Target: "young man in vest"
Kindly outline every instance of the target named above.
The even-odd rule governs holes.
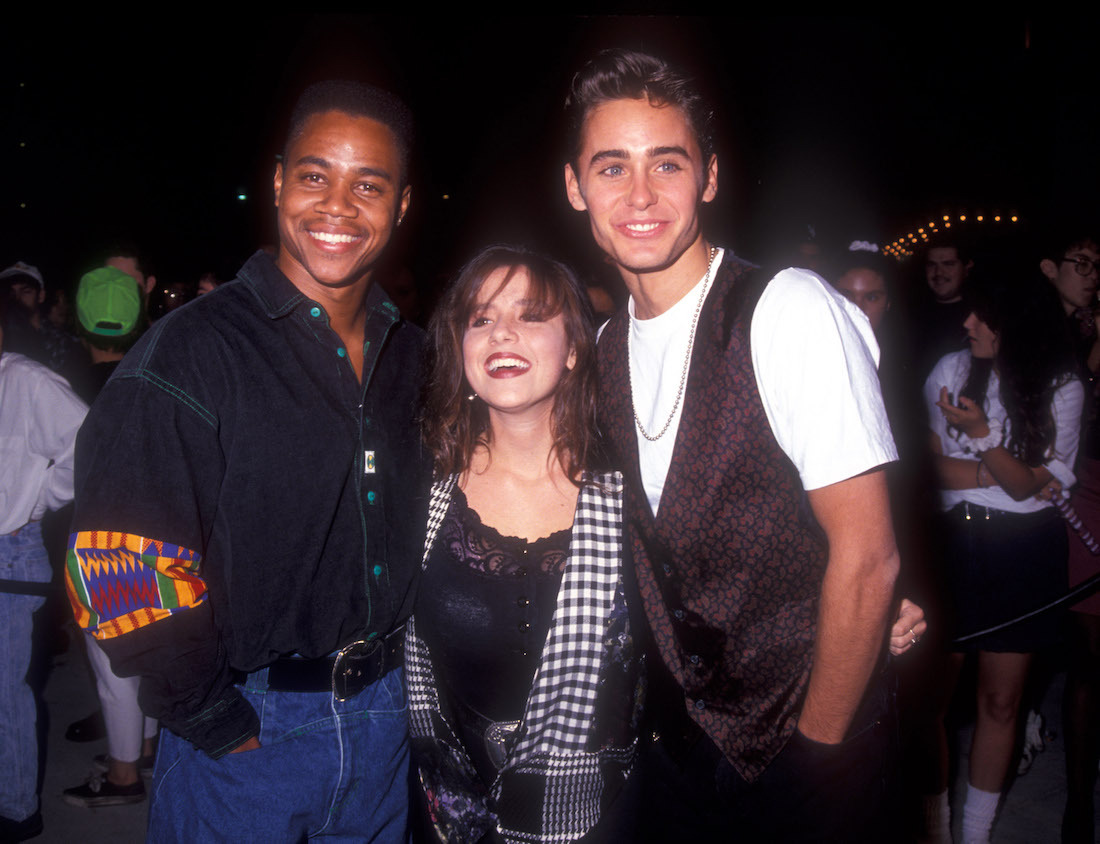
[[[869,823],[882,803],[887,727],[881,669],[898,563],[882,466],[897,458],[876,381],[877,350],[868,323],[852,306],[808,270],[785,270],[770,280],[702,235],[698,213],[719,189],[709,110],[689,78],[651,55],[608,50],[575,75],[567,106],[571,135],[564,181],[571,206],[587,213],[595,241],[617,266],[631,295],[628,307],[605,326],[600,341],[601,426],[628,483],[627,509],[633,572],[659,657],[651,660],[652,741],[641,762],[650,840],[853,840],[877,834]]]

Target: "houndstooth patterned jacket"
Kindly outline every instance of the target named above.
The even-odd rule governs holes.
[[[586,477],[579,495],[570,544],[570,555],[557,599],[555,612],[520,726],[509,741],[507,757],[491,789],[485,790],[442,707],[430,652],[416,633],[415,618],[408,625],[406,659],[412,745],[434,824],[441,841],[473,843],[493,827],[508,842],[565,842],[579,839],[592,828],[621,787],[633,763],[643,691],[643,669],[635,649],[626,612],[621,575],[622,477],[617,473]],[[424,555],[425,563],[450,504],[455,476],[433,485]]]

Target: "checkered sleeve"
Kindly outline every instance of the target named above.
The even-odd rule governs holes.
[[[603,626],[610,612],[619,575],[620,543],[621,485],[616,496],[603,495],[597,487],[588,484],[581,490],[573,529],[570,560],[560,590],[554,617],[525,715],[526,739],[517,745],[517,754],[530,742],[530,751],[579,752],[583,750],[594,714],[599,670],[603,656]]]

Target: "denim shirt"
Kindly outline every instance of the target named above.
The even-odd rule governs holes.
[[[403,321],[377,285],[368,291],[362,385],[322,305],[304,296],[263,252],[254,255],[234,280],[156,323],[125,359],[100,395],[77,440],[76,503],[66,576],[78,620],[101,641],[119,675],[142,675],[141,700],[144,710],[215,758],[258,732],[258,719],[232,682],[237,673],[257,670],[283,655],[322,656],[354,640],[387,633],[404,622],[412,608],[427,509],[430,463],[420,444],[416,415],[422,375],[422,332]]]

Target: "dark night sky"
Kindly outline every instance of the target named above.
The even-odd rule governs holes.
[[[522,238],[591,267],[584,225],[563,201],[558,147],[560,104],[571,70],[598,47],[618,45],[650,47],[691,65],[710,82],[721,107],[720,192],[708,222],[718,239],[752,256],[812,223],[825,238],[890,240],[921,220],[960,210],[1015,213],[1030,221],[1068,210],[1096,217],[1100,170],[1097,142],[1095,27],[1087,22],[1016,16],[920,19],[579,16],[432,19],[421,16],[275,16],[253,21],[192,17],[153,24],[68,19],[63,33],[45,19],[25,23],[23,41],[8,45],[3,59],[2,140],[8,165],[0,197],[4,230],[0,267],[21,259],[41,266],[50,284],[77,278],[105,242],[126,238],[150,252],[161,278],[190,278],[211,266],[225,279],[260,243],[274,239],[270,178],[287,100],[314,79],[348,75],[392,87],[408,99],[421,123],[412,215],[395,256],[411,264],[422,282],[448,272],[476,247],[492,240]]]

